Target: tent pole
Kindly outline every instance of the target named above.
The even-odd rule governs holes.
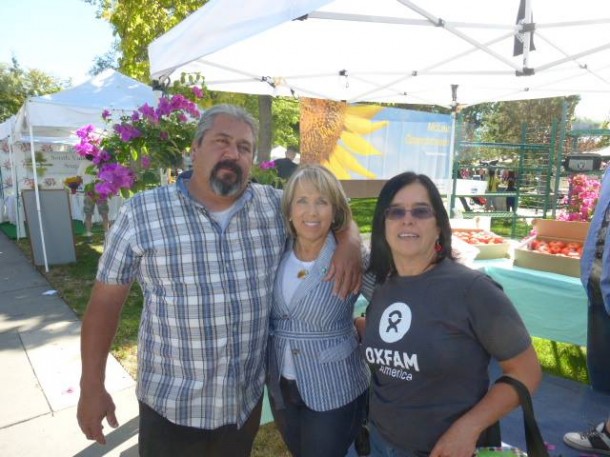
[[[451,87],[452,100],[451,107],[451,123],[449,155],[449,177],[447,180],[447,211],[450,218],[454,217],[453,212],[453,208],[451,207],[452,195],[454,187],[454,181],[453,171],[455,147],[456,123],[458,103],[457,102],[457,91],[459,86],[456,84],[452,84]]]
[[[449,177],[447,181],[447,211],[450,218],[455,217],[453,214],[453,209],[451,206],[452,195],[453,189],[453,179],[455,179],[453,176],[454,156],[455,148],[456,116],[456,111],[452,109],[451,116],[451,127],[450,138],[449,161]]]
[[[43,253],[45,272],[49,272],[46,248],[42,219],[40,200],[38,185],[38,180],[34,144],[33,130],[32,127],[31,122],[28,121],[28,127],[30,139],[30,150],[31,154],[32,166],[34,178],[34,187],[36,203],[38,221],[41,240],[41,245]],[[30,119],[29,115],[27,118]]]
[[[22,204],[19,192],[18,178],[14,150],[14,131],[15,125],[11,125],[11,131],[8,142],[9,148],[9,160],[11,164],[11,176],[13,183],[15,201],[16,231],[16,237],[18,240],[25,236],[23,221],[20,208]]]

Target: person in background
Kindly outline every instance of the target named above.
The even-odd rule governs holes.
[[[563,439],[566,444],[571,447],[589,453],[593,455],[598,454],[610,455],[610,418],[602,421],[591,429],[585,432],[570,432],[565,434]]]
[[[587,362],[590,382],[593,390],[610,394],[610,235],[610,169],[606,169],[603,176],[598,200],[584,245],[581,261],[581,281],[588,297]],[[610,455],[610,419],[600,422],[590,430],[585,432],[570,432],[564,435],[564,441],[568,446],[594,454],[603,454]]]
[[[83,203],[83,213],[85,217],[84,223],[85,227],[85,232],[84,236],[88,237],[92,237],[93,217],[96,206],[102,221],[102,226],[105,233],[107,233],[110,227],[109,214],[109,203],[108,199],[100,199],[95,196],[91,188],[93,185],[94,178],[91,174],[87,173],[87,168],[93,164],[87,160],[83,160],[80,165],[77,173],[83,180],[83,184],[82,184],[84,192]]]
[[[340,184],[332,173],[320,165],[307,165],[301,167],[294,173],[285,186],[281,204],[282,214],[291,232],[275,281],[270,329],[268,383],[272,412],[279,430],[293,457],[330,457],[345,456],[362,423],[369,378],[369,370],[358,349],[358,337],[353,322],[354,305],[358,297],[353,294],[344,299],[332,294],[331,285],[323,280],[330,266],[330,260],[336,248],[334,232],[344,230],[351,222],[351,209]]]
[[[283,179],[288,180],[298,167],[298,166],[294,161],[298,152],[296,148],[290,146],[286,149],[284,158],[277,159],[274,161],[279,177]]]
[[[498,183],[499,179],[496,175],[495,169],[489,167],[487,175],[487,182],[486,193],[496,193],[498,190]],[[490,196],[486,196],[486,205],[485,209],[488,211],[494,211],[496,208],[495,199],[496,197]]]
[[[505,190],[508,192],[516,192],[516,178],[514,170],[508,170],[505,181],[507,186]],[[516,211],[515,204],[516,198],[513,196],[507,196],[506,199],[506,211]]]
[[[529,335],[518,313],[500,286],[486,275],[456,262],[453,257],[449,219],[438,189],[427,176],[406,171],[390,179],[381,190],[376,206],[372,225],[370,266],[367,272],[373,272],[377,284],[367,311],[362,347],[371,371],[369,425],[371,437],[371,456],[472,456],[477,446],[496,446],[501,444],[496,422],[519,404],[517,393],[511,386],[503,384],[490,385],[488,366],[492,357],[497,360],[503,373],[520,381],[533,393],[541,379],[541,369]]]
[[[102,219],[102,226],[105,233],[107,233],[110,225],[109,216],[109,203],[108,199],[99,199],[86,192],[84,197],[83,206],[83,210],[85,217],[85,236],[90,237],[92,236],[93,218],[95,207],[97,207],[99,215]]]
[[[209,456],[249,456],[260,423],[265,375],[265,356],[274,279],[288,233],[280,213],[281,190],[248,182],[256,147],[257,123],[247,112],[233,105],[218,105],[205,111],[198,124],[192,145],[193,169],[180,175],[176,183],[137,194],[125,202],[107,236],[96,279],[82,324],[81,339],[82,372],[77,417],[80,428],[88,439],[105,444],[102,421],[105,417],[112,428],[118,426],[113,400],[103,384],[106,361],[119,321],[121,310],[133,282],[137,279],[144,293],[138,344],[138,370],[136,394],[139,402],[139,455],[144,457]],[[338,246],[325,278],[334,280],[334,291],[341,297],[359,290],[361,273],[360,235],[352,223],[347,229],[337,233]]]

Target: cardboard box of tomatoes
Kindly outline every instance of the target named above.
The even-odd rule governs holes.
[[[572,222],[543,219],[536,219],[534,222],[535,236],[525,240],[524,244],[514,250],[514,265],[521,267],[562,274],[575,277],[580,277],[580,259],[582,252],[582,246],[589,228],[589,222]]]
[[[481,229],[466,229],[456,228],[452,230],[453,235],[459,238],[469,244],[477,248],[479,252],[476,257],[476,260],[502,258],[507,257],[509,247],[509,243],[502,237],[493,233],[493,232]]]

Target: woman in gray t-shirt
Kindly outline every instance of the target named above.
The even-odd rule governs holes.
[[[491,357],[497,359],[504,374],[516,378],[534,392],[541,378],[541,371],[530,337],[514,307],[499,285],[487,276],[457,263],[451,253],[451,227],[439,191],[428,176],[407,172],[396,176],[387,182],[379,196],[373,222],[370,272],[375,276],[378,284],[367,313],[363,347],[365,357],[372,369],[370,412],[372,455],[420,456],[471,456],[477,446],[499,445],[490,431],[496,422],[518,405],[518,396],[510,385],[500,384],[489,387],[488,367]]]

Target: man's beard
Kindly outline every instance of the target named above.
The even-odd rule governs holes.
[[[239,193],[243,184],[243,170],[235,163],[232,161],[226,160],[217,163],[211,171],[210,183],[213,191],[218,195],[226,197],[229,196],[233,196]],[[229,174],[222,176],[219,174],[222,168],[230,170],[234,175],[234,177]]]

